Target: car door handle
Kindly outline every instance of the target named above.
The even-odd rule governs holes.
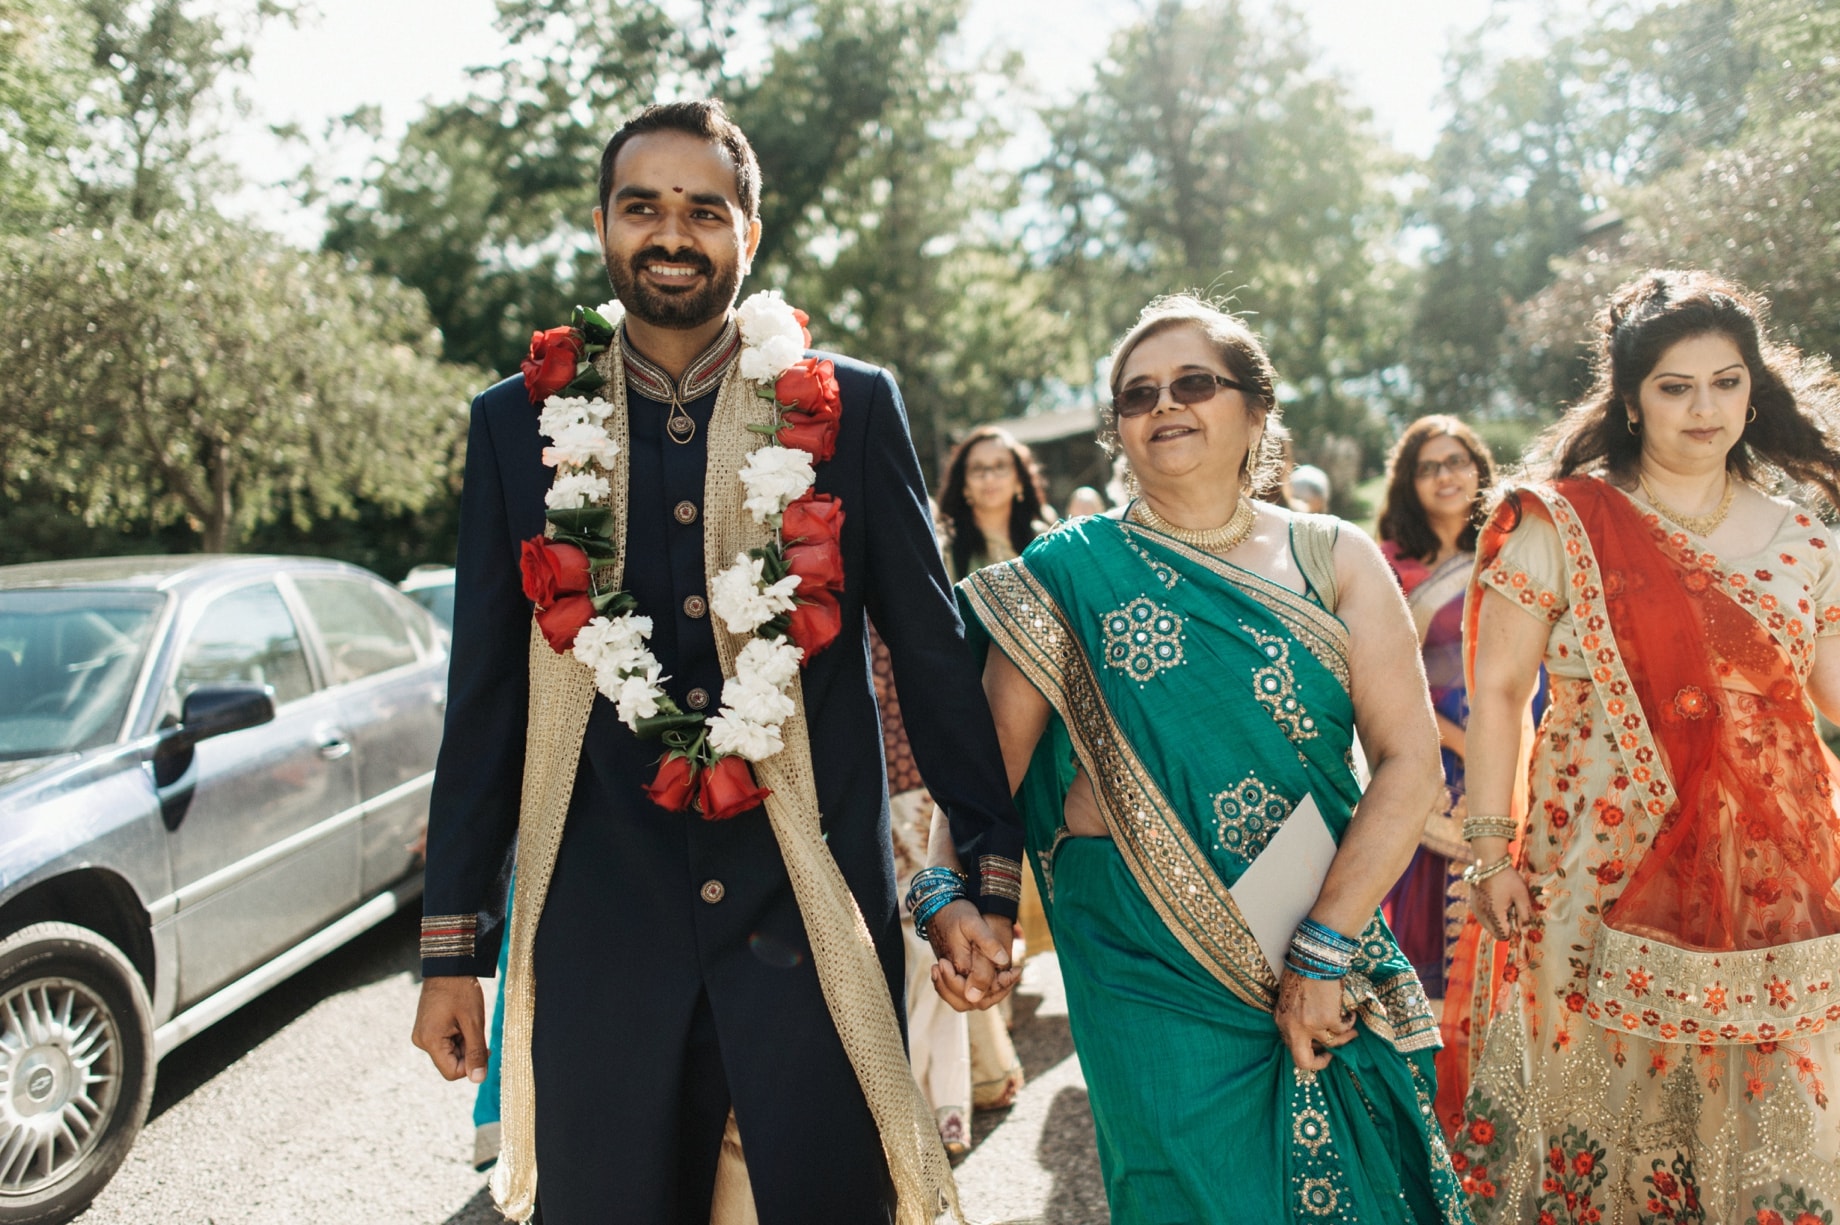
[[[318,750],[320,756],[327,761],[334,761],[344,758],[352,752],[352,744],[341,735],[331,735],[321,743]]]

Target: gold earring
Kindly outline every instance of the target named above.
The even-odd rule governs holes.
[[[1625,424],[1629,434],[1633,436],[1639,436],[1640,428],[1640,424],[1638,420],[1626,416]]]
[[[1746,424],[1754,423],[1757,418],[1757,410],[1755,404],[1751,403],[1748,407],[1748,413],[1746,419]]]

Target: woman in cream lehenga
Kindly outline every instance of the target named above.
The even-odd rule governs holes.
[[[1121,516],[1086,517],[1042,536],[1016,560],[981,569],[959,588],[988,652],[985,679],[1066,983],[1075,1046],[1087,1082],[1112,1220],[1124,1225],[1291,1221],[1424,1223],[1468,1220],[1431,1108],[1436,1027],[1424,994],[1376,909],[1411,853],[1441,786],[1431,712],[1406,607],[1375,545],[1333,518],[1296,514],[1247,497],[1274,459],[1260,443],[1276,412],[1275,375],[1257,339],[1236,319],[1188,297],[1153,302],[1116,351],[1104,435],[1126,455],[1141,491]],[[989,1006],[1012,982],[967,952],[947,922],[937,936],[935,986],[958,1007]],[[919,922],[971,904],[954,893],[951,844],[936,816],[932,860],[914,893]],[[1351,753],[1356,725],[1375,772],[1364,797],[1356,784]]]
[[[1828,1093],[1840,1066],[1840,827],[1835,806],[1840,767],[1817,736],[1813,708],[1840,713],[1840,582],[1833,536],[1804,503],[1765,491],[1801,488],[1840,498],[1833,383],[1761,336],[1757,303],[1737,287],[1699,272],[1648,273],[1615,293],[1599,324],[1597,386],[1546,438],[1543,482],[1509,495],[1483,531],[1470,610],[1469,834],[1478,856],[1472,900],[1490,935],[1510,945],[1455,1155],[1478,1221],[1825,1225],[1840,1214],[1840,1120]],[[1532,746],[1525,829],[1511,816],[1519,725],[1543,661],[1552,697]]]

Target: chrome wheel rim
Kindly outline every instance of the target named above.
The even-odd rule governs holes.
[[[121,1035],[112,1010],[88,985],[66,977],[35,978],[0,997],[0,1195],[15,1196],[39,1192],[70,1174],[94,1151],[116,1106],[121,1086]]]

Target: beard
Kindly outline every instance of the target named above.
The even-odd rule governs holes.
[[[737,263],[720,267],[701,253],[687,249],[676,254],[654,245],[623,261],[610,252],[604,252],[605,267],[617,298],[637,319],[655,327],[683,330],[698,327],[724,314],[733,302],[741,278]],[[702,289],[673,292],[661,291],[641,279],[641,268],[653,262],[684,264],[695,268],[703,274]]]

